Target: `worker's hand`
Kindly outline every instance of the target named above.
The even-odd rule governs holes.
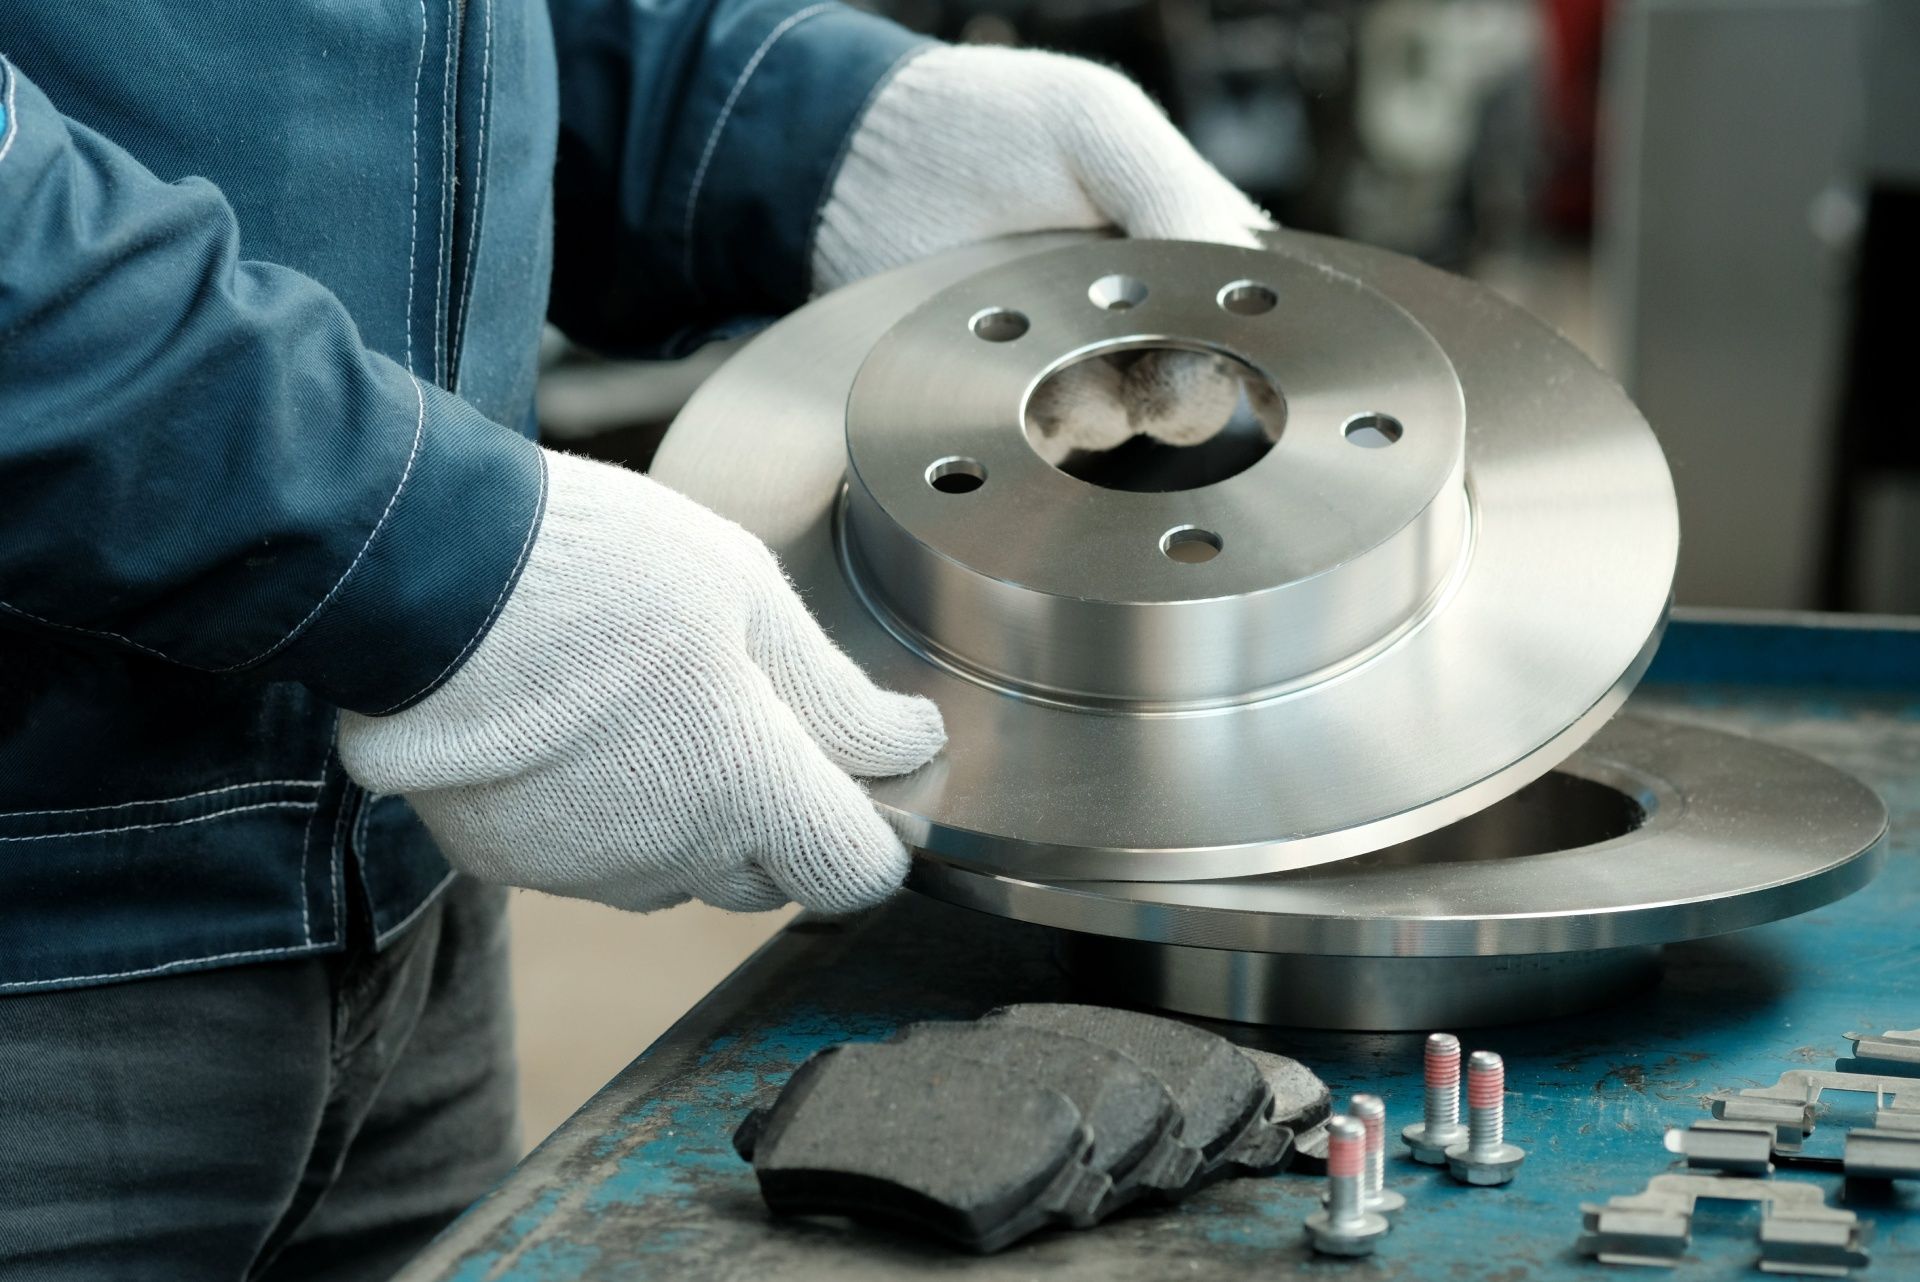
[[[490,631],[443,687],[409,709],[383,718],[344,713],[338,740],[342,763],[368,789],[407,796],[455,867],[482,878],[645,911],[696,897],[732,911],[763,910],[794,900],[810,908],[842,913],[877,902],[901,884],[908,854],[852,777],[908,773],[931,759],[945,743],[941,717],[931,702],[876,688],[811,618],[768,549],[748,532],[645,476],[550,451],[547,509],[522,573]]]
[[[822,215],[813,250],[814,285],[822,291],[960,245],[1009,234],[1042,230],[1114,228],[1129,236],[1252,245],[1272,221],[1200,156],[1138,87],[1120,73],[1081,59],[1040,52],[980,46],[939,46],[913,57],[883,88],[857,128]],[[1239,378],[1229,362],[1192,353],[1161,351],[1135,357],[1081,362],[1041,386],[1028,409],[1037,444],[1055,460],[1074,449],[1107,449],[1138,433],[1183,446],[1205,440],[1220,429],[1240,393]]]

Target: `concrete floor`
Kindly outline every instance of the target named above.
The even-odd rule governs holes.
[[[514,957],[513,975],[524,1138],[530,1149],[639,1053],[792,916],[794,909],[755,915],[729,914],[697,903],[643,915],[517,890],[511,905]]]

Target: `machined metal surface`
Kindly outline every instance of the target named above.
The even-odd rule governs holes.
[[[1841,1030],[1914,1027],[1913,925],[1920,911],[1920,701],[1913,642],[1863,664],[1855,631],[1801,627],[1798,642],[1775,630],[1677,623],[1695,687],[1665,684],[1637,696],[1668,711],[1827,757],[1881,789],[1895,815],[1884,872],[1870,891],[1759,931],[1668,950],[1664,981],[1630,1004],[1500,1035],[1508,1081],[1507,1132],[1535,1153],[1511,1195],[1464,1188],[1434,1169],[1400,1161],[1391,1179],[1410,1201],[1372,1261],[1350,1266],[1312,1254],[1300,1222],[1320,1205],[1320,1180],[1223,1180],[1180,1207],[1113,1218],[1096,1234],[1042,1234],[998,1257],[960,1262],[970,1282],[1153,1282],[1194,1275],[1323,1282],[1341,1273],[1387,1282],[1507,1276],[1514,1282],[1580,1282],[1636,1276],[1605,1269],[1571,1251],[1578,1203],[1641,1188],[1663,1161],[1658,1132],[1699,1113],[1692,1100],[1714,1086],[1768,1082],[1813,1054],[1845,1054]],[[749,1276],[769,1282],[883,1282],[960,1268],[941,1248],[831,1222],[786,1226],[759,1212],[753,1177],[730,1146],[737,1123],[816,1050],[848,1040],[871,1040],[923,1019],[970,1019],[1001,1003],[1085,1000],[1056,965],[1053,933],[907,895],[857,919],[796,921],[591,1100],[404,1271],[406,1281],[622,1282]],[[1397,1123],[1420,1116],[1423,1027],[1419,1036],[1311,1032],[1245,1026],[1224,1030],[1237,1041],[1304,1059],[1328,1080],[1381,1093]],[[1846,1205],[1878,1230],[1868,1279],[1920,1278],[1920,1224],[1909,1185],[1890,1200]],[[1752,1231],[1699,1219],[1689,1279],[1754,1277]],[[1302,1135],[1298,1174],[1326,1140]],[[1861,671],[1885,673],[1878,688],[1862,688]]]
[[[1774,1085],[1718,1092],[1708,1101],[1715,1119],[1769,1124],[1776,1128],[1775,1153],[1794,1154],[1816,1129],[1822,1097],[1828,1092],[1872,1094],[1875,1102],[1875,1128],[1880,1131],[1920,1133],[1920,1081],[1902,1076],[1889,1077],[1828,1070],[1794,1069],[1785,1071]]]
[[[881,684],[934,698],[950,729],[947,752],[914,775],[874,782],[871,794],[915,846],[952,868],[1031,879],[1183,882],[1305,868],[1411,840],[1487,807],[1554,767],[1613,714],[1644,669],[1662,628],[1678,541],[1671,482],[1651,432],[1621,392],[1564,340],[1477,286],[1378,249],[1282,232],[1264,250],[1053,236],[971,247],[833,293],[765,332],[702,389],[669,432],[653,474],[764,537],[839,643]],[[1147,345],[1227,354],[1271,384],[1283,420],[1272,448],[1245,470],[1193,489],[1138,491],[1093,484],[1048,464],[1024,436],[1025,402],[1039,382],[1072,360]],[[1353,428],[1390,424],[1386,448],[1357,448]],[[1101,306],[1101,280],[1127,279],[1125,310]],[[1218,553],[1197,563],[1170,554],[1195,539]]]
[[[1176,1009],[1251,1022],[1385,1029],[1494,1023],[1588,1008],[1653,978],[1659,945],[1739,930],[1818,907],[1857,890],[1876,874],[1887,818],[1877,794],[1845,773],[1789,750],[1693,725],[1623,715],[1546,779],[1469,819],[1421,840],[1329,866],[1236,881],[1180,884],[1050,883],[983,874],[931,859],[916,867],[913,884],[928,893],[981,910],[1076,932],[1071,956],[1089,981]]]
[[[1664,1140],[1666,1150],[1681,1155],[1688,1169],[1735,1176],[1764,1177],[1773,1174],[1773,1149],[1777,1134],[1776,1129],[1766,1124],[1721,1121],[1717,1120],[1696,1122],[1685,1128],[1668,1128]]]
[[[1920,1179],[1920,1132],[1866,1128],[1858,1128],[1848,1132],[1844,1140],[1843,1169],[1849,1179],[1886,1181]]]
[[[1691,1221],[1698,1201],[1758,1202],[1764,1209],[1758,1234],[1761,1271],[1784,1274],[1843,1277],[1870,1262],[1866,1247],[1873,1229],[1852,1212],[1828,1205],[1818,1185],[1728,1176],[1679,1173],[1655,1176],[1640,1194],[1616,1196],[1605,1203],[1582,1206],[1584,1228],[1577,1249],[1603,1263],[1663,1267],[1675,1265],[1683,1258],[1691,1240]]]
[[[1849,1032],[1846,1036],[1853,1049],[1853,1055],[1836,1063],[1836,1070],[1920,1076],[1920,1029],[1908,1030],[1887,1030],[1875,1036]]]

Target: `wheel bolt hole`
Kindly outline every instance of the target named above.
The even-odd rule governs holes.
[[[1349,443],[1366,449],[1380,449],[1388,447],[1399,441],[1405,433],[1402,424],[1392,416],[1375,412],[1369,412],[1352,416],[1343,426],[1343,434]]]
[[[1148,288],[1145,283],[1134,277],[1123,274],[1113,274],[1099,278],[1089,287],[1088,294],[1091,301],[1097,306],[1110,311],[1126,311],[1136,307],[1145,301],[1148,295]]]
[[[1248,317],[1262,315],[1273,310],[1278,300],[1277,293],[1269,286],[1250,280],[1243,280],[1228,284],[1220,290],[1217,296],[1217,302],[1220,307],[1233,314]]]
[[[1197,564],[1210,561],[1220,553],[1224,543],[1217,533],[1196,526],[1182,525],[1171,529],[1161,537],[1159,544],[1161,552],[1169,559],[1184,564]]]
[[[998,343],[1013,341],[1023,336],[1029,330],[1029,320],[1024,314],[1016,310],[995,307],[983,310],[975,314],[969,321],[969,327],[976,336],[985,341]]]
[[[967,457],[951,456],[937,460],[927,468],[925,475],[928,484],[936,490],[946,494],[965,494],[981,488],[986,478],[986,469],[979,461]]]

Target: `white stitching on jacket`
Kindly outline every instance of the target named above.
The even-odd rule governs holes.
[[[34,623],[59,630],[92,637],[105,638],[120,642],[147,655],[170,662],[176,662],[162,652],[144,645],[120,634],[108,630],[88,628],[46,619],[4,601],[0,601],[0,609]]]
[[[453,73],[456,31],[454,5],[459,0],[452,0],[447,7],[441,114],[442,136],[441,140],[442,186],[436,247],[436,284],[434,341],[434,381],[438,383],[444,380],[449,361],[443,345],[448,303],[446,276],[448,250],[447,235],[450,202],[453,194],[454,145],[452,135]]]
[[[260,663],[283,649],[330,603],[353,572],[384,525],[409,479],[420,451],[424,428],[424,394],[411,369],[412,327],[413,261],[417,243],[418,145],[419,87],[427,40],[425,0],[420,0],[422,27],[420,53],[416,68],[414,112],[414,190],[410,232],[408,300],[406,323],[407,370],[415,389],[417,404],[416,430],[402,476],[381,514],[351,562],[320,601],[294,627],[260,654],[223,667],[209,668],[184,663],[121,634],[103,629],[90,628],[49,620],[0,599],[0,609],[40,625],[67,632],[117,641],[141,653],[195,670],[217,674],[236,671]],[[18,78],[11,65],[0,57],[0,66],[8,70],[7,105],[7,134],[0,146],[0,160],[4,158],[18,132],[17,116],[13,109],[14,86]]]
[[[325,773],[321,780],[268,780],[244,782],[167,798],[145,799],[92,807],[79,807],[0,812],[0,820],[40,816],[97,813],[151,805],[167,805],[240,790],[273,787],[320,788]]]
[[[0,836],[0,843],[13,843],[54,840],[175,827],[252,811],[271,809],[312,810],[318,805],[317,801],[289,801],[257,803],[215,811],[204,815],[158,822],[79,830],[70,832],[9,836]]]
[[[32,980],[0,982],[0,990],[41,988],[60,984],[100,982],[156,975],[174,970],[216,963],[303,953],[329,947],[323,945],[300,945],[239,951],[178,960],[140,969]]]
[[[408,374],[412,374],[412,346],[414,322],[414,294],[417,271],[417,240],[419,173],[419,115],[420,89],[428,37],[428,19],[425,0],[419,0],[421,35],[414,82],[411,149],[412,159],[412,189],[410,203],[409,252],[406,266],[408,283],[405,322],[405,357]]]
[[[384,947],[388,941],[414,923],[425,910],[434,905],[438,897],[458,874],[457,870],[450,870],[401,921],[376,934],[375,943],[376,948]]]
[[[278,641],[260,654],[243,662],[208,670],[215,673],[229,672],[256,664],[272,656],[292,641],[336,596],[360,562],[383,527],[410,478],[420,452],[424,430],[424,393],[418,378],[409,373],[417,398],[416,427],[408,457],[401,476],[385,507],[358,551],[329,590],[315,605],[306,616]]]
[[[485,194],[485,176],[487,161],[487,130],[491,112],[490,81],[490,64],[493,3],[489,0],[474,0],[483,6],[483,57],[473,198],[466,258],[460,292],[459,333],[453,337],[453,351],[456,359],[463,353],[464,335],[471,306],[474,264],[477,257],[481,207]],[[456,378],[454,390],[458,392],[460,380]]]
[[[774,27],[755,50],[731,88],[705,145],[690,186],[686,215],[683,228],[684,270],[690,281],[694,274],[693,230],[699,194],[725,125],[752,75],[777,41],[799,23],[832,9],[832,4],[814,4],[790,15]]]
[[[303,829],[298,881],[302,916],[303,940],[310,944],[312,940],[310,921],[309,896],[305,879],[308,863],[313,823],[318,812],[320,796],[316,793],[314,809],[310,812]],[[331,721],[328,739],[329,747],[322,763],[321,774],[314,786],[318,789],[324,787],[327,771],[337,751],[337,734],[340,712],[336,710]]]
[[[485,634],[503,607],[512,587],[516,584],[534,538],[542,523],[548,484],[545,460],[542,456],[540,486],[532,518],[512,570],[506,577],[488,613],[476,628],[465,645],[443,669],[421,686],[420,690],[430,689],[463,663]],[[419,695],[417,691],[371,715],[387,715]]]
[[[343,897],[340,881],[344,861],[343,842],[347,818],[351,812],[353,799],[357,795],[364,797],[364,793],[357,793],[356,788],[348,788],[343,794],[337,813],[330,848],[331,889],[333,897],[333,913],[335,934],[333,942],[338,943],[344,941],[343,908]]]
[[[7,87],[5,105],[7,130],[4,139],[0,139],[0,160],[4,160],[11,149],[19,133],[19,119],[15,104],[18,75],[10,63],[0,56],[0,68],[6,71]]]

